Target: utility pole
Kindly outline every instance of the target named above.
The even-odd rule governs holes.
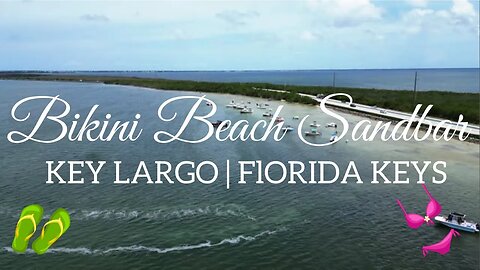
[[[333,85],[332,83],[334,89],[336,86],[336,74],[337,73],[333,72]]]
[[[415,71],[414,87],[413,92],[413,108],[415,108],[416,104],[417,88],[417,71]]]

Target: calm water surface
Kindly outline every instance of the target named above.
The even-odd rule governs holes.
[[[335,86],[340,87],[367,88],[402,90],[413,90],[415,73],[418,72],[417,85],[417,90],[421,91],[430,90],[461,92],[469,92],[478,93],[480,90],[480,70],[477,68],[458,68],[456,69],[380,69],[358,70],[308,70],[276,71],[162,71],[143,72],[141,71],[109,72],[76,72],[72,74],[94,75],[131,76],[149,78],[158,78],[182,80],[208,81],[219,82],[262,82],[278,84],[317,86],[332,86],[335,72]]]
[[[10,81],[0,81],[0,268],[127,268],[146,269],[156,267],[167,269],[199,268],[230,269],[264,268],[269,269],[361,269],[479,269],[480,236],[466,233],[452,241],[451,252],[443,257],[435,253],[423,258],[420,246],[439,242],[449,230],[441,226],[423,227],[414,231],[407,227],[394,198],[401,198],[408,211],[423,214],[428,200],[420,185],[372,185],[370,160],[443,160],[447,162],[448,181],[441,185],[433,185],[429,181],[435,174],[430,170],[426,172],[427,186],[446,211],[465,211],[470,219],[480,221],[479,204],[479,145],[457,142],[341,142],[329,147],[316,148],[303,144],[295,134],[289,134],[280,142],[218,142],[213,139],[197,145],[180,143],[156,144],[152,138],[156,130],[173,129],[180,123],[167,124],[159,120],[156,114],[159,105],[168,98],[180,95],[200,95],[196,93],[151,90],[139,88],[94,84]],[[85,116],[91,106],[98,103],[97,119],[110,112],[113,120],[130,120],[139,112],[144,133],[139,141],[127,143],[115,141],[87,143],[63,141],[49,145],[34,143],[15,145],[7,142],[5,134],[14,129],[27,131],[32,123],[17,123],[11,119],[10,110],[18,100],[33,95],[59,95],[72,105],[71,121],[75,112]],[[46,160],[122,160],[122,175],[132,177],[139,161],[144,160],[154,175],[154,160],[166,160],[175,163],[185,160],[199,161],[210,160],[219,165],[220,177],[213,185],[167,185],[148,185],[141,181],[136,185],[113,185],[115,168],[108,166],[101,172],[99,185],[46,185]],[[225,186],[225,159],[237,160],[288,161],[330,160],[336,162],[343,171],[349,160],[355,160],[365,184],[358,185],[352,180],[347,185],[254,184],[256,176],[247,178],[247,185],[232,184],[230,191]],[[16,221],[23,206],[38,202],[45,207],[45,220],[57,207],[65,207],[71,212],[72,224],[69,230],[48,254],[40,256],[29,253],[19,256],[9,250]],[[246,116],[224,106],[232,99],[255,102],[266,101],[252,98],[208,94],[220,108],[213,120],[223,119],[255,121],[262,118],[260,110]],[[289,119],[294,115],[311,115],[311,119],[323,123],[332,121],[315,107],[277,102],[269,102],[271,107],[286,105],[282,115],[295,127],[299,123]],[[189,102],[175,104],[169,110],[183,116]],[[203,133],[206,129],[197,123],[187,130],[190,136]],[[53,124],[40,131],[47,136],[58,131]],[[323,128],[324,136],[313,139],[317,142],[327,141],[331,131]],[[354,125],[360,117],[343,114]],[[39,111],[44,103],[30,104],[32,110]],[[393,169],[385,173],[393,179]],[[410,170],[407,177],[418,178]],[[204,105],[202,112],[210,109]],[[277,170],[271,176],[278,177]]]

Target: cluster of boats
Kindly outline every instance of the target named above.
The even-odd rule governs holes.
[[[322,126],[321,125],[320,123],[317,123],[317,121],[313,121],[310,125],[311,129],[310,131],[306,131],[305,134],[307,136],[320,136],[321,134],[321,132],[317,129]],[[329,141],[332,142],[338,140],[338,134],[336,130],[331,134]],[[337,124],[332,122],[324,126],[327,128],[337,128]]]
[[[243,101],[239,104],[235,103],[234,99],[228,104],[225,106],[228,108],[238,109],[241,114],[248,114],[253,113],[253,109],[251,106],[251,102],[247,102],[246,105]],[[266,110],[270,105],[267,103],[256,103],[255,105],[257,109],[259,109]],[[268,111],[262,114],[265,117],[273,117],[272,109],[269,109]],[[282,117],[277,117],[274,122],[283,122],[286,120]]]
[[[225,106],[228,108],[237,109],[242,114],[249,114],[253,113],[252,102],[243,103],[245,102],[237,103],[233,100]],[[267,110],[261,114],[263,117],[272,118],[274,115],[273,110],[268,103],[255,103],[255,108],[262,110]],[[317,136],[321,136],[322,134],[318,129],[323,126],[315,120],[310,125],[311,129],[309,131],[305,131],[305,136],[311,136],[313,137]],[[289,132],[295,130],[291,125],[287,125],[281,129],[285,132]],[[334,131],[331,135],[330,142],[336,141],[338,138],[337,131]],[[337,128],[337,124],[332,122],[325,125],[326,128]],[[283,122],[286,120],[282,117],[276,117],[275,120],[276,123]],[[221,121],[217,122],[219,121],[211,123],[216,127],[220,126]],[[293,116],[292,119],[294,120],[298,120],[301,118],[298,116]]]
[[[227,108],[231,108],[240,110],[241,113],[246,111],[251,112],[253,111],[251,106],[251,102],[247,102],[246,104],[243,102],[242,102],[238,104],[233,100],[228,104],[226,106]],[[269,105],[268,103],[260,104],[262,103],[257,103],[255,104],[257,109],[266,109],[270,106]]]

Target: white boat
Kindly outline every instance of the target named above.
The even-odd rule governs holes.
[[[470,222],[465,220],[466,216],[466,215],[459,213],[455,212],[451,212],[447,217],[443,216],[437,216],[433,219],[439,223],[454,229],[475,233],[480,231],[480,227],[478,223]]]
[[[206,106],[212,106],[212,103],[207,101],[206,104]]]
[[[337,128],[337,124],[333,122],[329,123],[325,126],[328,127]]]
[[[337,132],[336,131],[333,133],[332,134],[329,141],[332,142],[336,141],[337,140],[338,140]]]
[[[288,125],[284,127],[283,126],[282,131],[284,131],[285,133],[293,131],[294,129],[292,126]]]
[[[305,134],[307,136],[318,136],[322,134],[315,128],[313,128],[309,131],[306,131]]]
[[[265,117],[273,117],[272,109],[269,109],[268,112],[263,113],[262,115]]]
[[[315,121],[313,121],[310,125],[310,127],[316,127],[317,128],[321,126],[320,124],[319,124]]]
[[[252,113],[253,112],[252,108],[248,108],[246,107],[244,108],[239,112],[243,114],[249,113]]]
[[[257,109],[265,109],[267,108],[262,105],[263,104],[258,104],[258,102],[256,105]]]
[[[240,110],[245,108],[246,106],[242,104],[235,104],[233,108],[237,109],[241,109]]]
[[[282,117],[276,117],[275,122],[278,123],[283,122],[286,120]]]
[[[225,106],[228,108],[234,108],[236,105],[234,100],[233,100],[228,104]]]

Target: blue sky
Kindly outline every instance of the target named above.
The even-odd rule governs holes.
[[[75,1],[5,0],[0,2],[0,70],[222,70],[366,68],[479,67],[479,3],[475,0],[399,0],[395,1],[353,0],[285,0],[281,1],[265,0],[249,1],[239,0],[111,1]]]

